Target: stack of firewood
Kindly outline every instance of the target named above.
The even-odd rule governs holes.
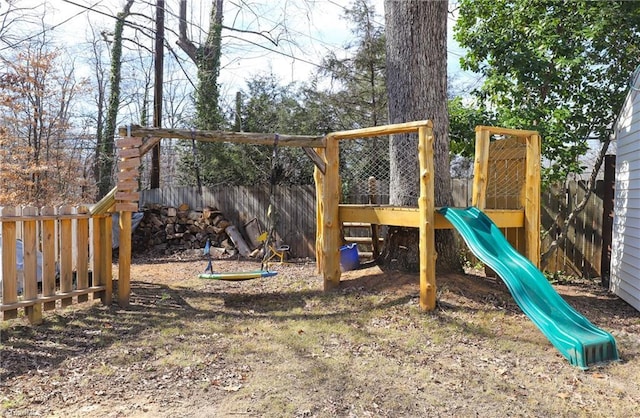
[[[216,208],[207,207],[201,211],[191,209],[188,205],[184,204],[176,208],[157,205],[150,205],[143,209],[144,216],[140,224],[134,232],[133,241],[133,251],[146,251],[150,250],[168,253],[192,249],[201,249],[205,246],[207,239],[211,240],[211,246],[215,251],[231,253],[240,252],[242,256],[248,254],[248,248],[234,225]]]

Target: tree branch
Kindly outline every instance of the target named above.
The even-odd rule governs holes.
[[[611,139],[609,135],[605,140],[602,141],[600,150],[587,184],[585,196],[571,212],[563,223],[560,233],[551,243],[549,247],[541,256],[541,266],[546,266],[551,256],[556,249],[565,238],[568,230],[571,223],[586,206],[591,195],[595,189],[595,185],[597,180],[597,176],[606,155]],[[554,221],[554,225],[558,225],[560,215],[559,213]]]

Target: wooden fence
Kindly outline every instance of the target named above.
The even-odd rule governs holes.
[[[602,253],[603,221],[603,204],[604,182],[598,181],[595,192],[588,198],[586,206],[569,225],[566,238],[560,243],[560,247],[553,254],[545,268],[551,272],[562,272],[568,275],[577,276],[588,278],[600,277],[602,269],[601,263]],[[584,182],[570,181],[565,188],[557,185],[552,187],[543,193],[541,203],[542,208],[541,212],[542,230],[548,232],[542,239],[542,250],[548,249],[550,244],[557,236],[560,231],[552,227],[554,219],[558,218],[560,225],[566,220],[568,215],[583,199],[586,193]]]
[[[203,188],[201,194],[196,187],[178,187],[141,191],[140,206],[153,203],[176,207],[184,203],[195,209],[205,206],[213,206],[220,210],[243,231],[243,225],[256,217],[264,226],[269,202],[269,187],[220,186],[213,188]],[[560,271],[570,275],[585,277],[599,277],[600,271],[602,224],[602,185],[600,182],[595,193],[591,196],[585,209],[570,226],[569,233],[543,269],[552,272]],[[291,245],[291,255],[295,257],[315,257],[315,235],[316,231],[315,210],[315,194],[313,186],[278,186],[276,190],[276,199],[279,216],[278,233],[286,244]],[[581,200],[585,192],[583,186],[577,182],[569,182],[568,187],[565,191],[559,185],[543,191],[541,198],[541,219],[543,232],[551,229],[551,233],[542,238],[541,249],[543,253],[547,249],[556,231],[550,226],[558,213],[562,222],[572,208]],[[471,204],[472,179],[453,179],[453,189],[454,206],[465,207]],[[350,195],[345,198],[350,202],[366,201],[367,196]],[[384,196],[379,199],[384,202]]]
[[[1,289],[0,308],[4,320],[16,318],[22,308],[31,323],[41,323],[43,311],[88,301],[91,294],[94,300],[100,298],[104,304],[110,304],[112,296],[112,221],[111,214],[91,216],[87,207],[62,206],[58,208],[46,207],[40,209],[33,207],[0,207],[1,258],[0,269]]]

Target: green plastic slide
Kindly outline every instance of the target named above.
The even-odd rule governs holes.
[[[615,339],[611,334],[595,326],[586,318],[571,307],[555,290],[542,273],[529,260],[514,249],[491,219],[476,207],[470,207],[465,209],[445,207],[439,210],[451,223],[460,234],[476,257],[496,272],[508,287],[516,302],[522,310],[569,362],[573,365],[585,370],[596,364],[619,360]]]

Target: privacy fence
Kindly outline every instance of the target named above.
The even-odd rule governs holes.
[[[213,188],[203,188],[201,192],[195,187],[176,187],[141,191],[140,207],[153,204],[175,207],[185,204],[198,211],[207,206],[217,208],[244,233],[244,226],[256,218],[265,228],[269,199],[269,187],[220,186]],[[567,236],[543,269],[552,272],[559,272],[582,277],[599,277],[601,269],[603,203],[602,196],[603,184],[599,181],[596,193],[591,196],[585,209],[571,224]],[[281,240],[291,248],[291,257],[302,258],[315,256],[316,211],[314,186],[277,186],[275,192],[276,209],[279,216],[277,233]],[[585,194],[584,184],[576,181],[570,181],[566,186],[560,185],[552,187],[542,192],[541,203],[542,231],[548,231],[541,240],[543,253],[559,231],[551,226],[556,218],[562,223],[570,212],[582,199]],[[454,206],[463,207],[471,205],[472,179],[452,179]],[[368,191],[352,187],[350,193],[344,196],[343,202],[357,203],[368,200]],[[378,194],[375,198],[380,202],[388,201],[388,195]],[[376,188],[379,192],[385,188]]]

